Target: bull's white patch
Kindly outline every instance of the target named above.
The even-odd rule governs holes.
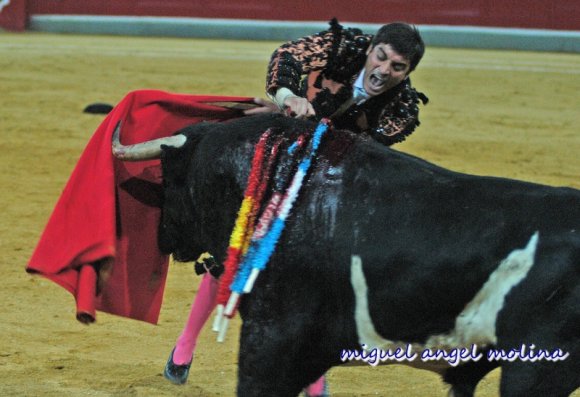
[[[422,349],[451,349],[476,345],[483,346],[497,343],[496,329],[495,325],[498,313],[502,309],[508,292],[526,277],[533,264],[539,237],[537,231],[531,238],[525,248],[515,250],[506,257],[491,275],[481,289],[465,307],[456,320],[454,329],[445,334],[431,336],[424,345],[412,345],[417,350]],[[405,342],[387,340],[378,334],[371,319],[368,304],[368,288],[362,267],[362,259],[358,256],[352,256],[351,261],[351,282],[355,297],[355,321],[360,345],[366,345],[368,350],[375,348],[385,350],[405,346]]]
[[[362,261],[360,257],[355,255],[351,259],[351,284],[353,288],[355,297],[355,321],[360,344],[369,350],[375,349],[386,350],[407,346],[404,342],[396,342],[385,339],[378,334],[371,319],[368,304],[368,288],[362,267]]]
[[[525,248],[515,250],[502,261],[498,267],[490,276],[482,288],[476,295],[473,300],[469,302],[457,318],[454,329],[450,334],[431,337],[428,343],[447,345],[451,344],[462,345],[477,344],[482,345],[495,344],[497,340],[496,331],[496,319],[505,302],[505,298],[512,288],[521,282],[527,275],[533,264],[539,237],[537,231],[531,238]]]

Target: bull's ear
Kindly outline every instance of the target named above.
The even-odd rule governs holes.
[[[175,148],[170,146],[162,145],[161,148],[162,149],[160,159],[161,159],[163,179],[165,184],[181,184],[185,178],[192,154],[193,154],[193,147],[187,144],[180,148]]]
[[[203,137],[203,129],[193,129],[187,127],[175,133],[185,137],[185,142],[180,147],[176,147],[167,145],[161,145],[161,151],[160,156],[164,181],[171,183],[183,183],[192,160],[195,155],[195,149]]]

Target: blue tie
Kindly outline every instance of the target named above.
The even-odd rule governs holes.
[[[357,87],[355,85],[353,92],[353,98],[354,102],[358,105],[362,104],[368,97],[368,95],[364,89],[365,88]]]

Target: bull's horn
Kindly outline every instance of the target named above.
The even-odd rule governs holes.
[[[186,141],[186,136],[179,134],[173,136],[161,138],[137,144],[129,145],[121,145],[120,140],[121,120],[116,125],[113,136],[112,149],[113,155],[117,158],[124,161],[141,161],[161,158],[161,145],[177,147],[183,146]]]

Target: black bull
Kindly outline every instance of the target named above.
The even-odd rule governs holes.
[[[580,386],[580,191],[569,188],[558,188],[501,178],[473,176],[449,171],[407,154],[403,154],[346,131],[331,131],[324,137],[319,154],[293,208],[286,227],[267,268],[258,279],[252,293],[244,297],[240,309],[243,322],[240,345],[238,394],[242,396],[293,396],[332,367],[341,364],[341,349],[361,349],[361,344],[379,340],[382,348],[409,347],[451,348],[476,344],[485,357],[456,367],[446,366],[444,361],[426,363],[418,358],[406,364],[425,368],[429,364],[451,384],[454,396],[470,396],[479,380],[493,368],[502,365],[501,390],[502,396],[565,396]],[[188,138],[183,148],[164,147],[162,155],[165,195],[160,234],[160,247],[181,260],[191,260],[207,250],[222,262],[249,174],[254,145],[265,130],[272,127],[289,136],[313,127],[313,123],[268,115],[215,124],[199,124],[180,131]],[[516,360],[488,361],[487,349],[519,349],[523,347],[568,354],[565,359],[526,361],[524,355]],[[514,280],[512,272],[529,262],[527,269]],[[362,273],[353,274],[358,257],[362,262]]]

